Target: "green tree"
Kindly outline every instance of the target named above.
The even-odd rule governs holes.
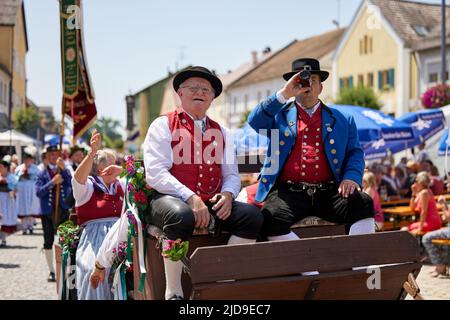
[[[108,148],[117,149],[121,150],[123,147],[123,139],[121,135],[118,131],[121,127],[120,121],[110,118],[105,117],[101,117],[96,121],[94,125],[83,134],[82,139],[89,143],[92,133],[93,129],[95,129],[102,134],[104,146]]]
[[[372,88],[361,86],[356,87],[343,89],[340,93],[340,97],[337,99],[336,104],[347,105],[352,105],[366,107],[372,109],[379,110],[382,106],[374,92]]]
[[[239,128],[245,127],[243,126],[247,123],[248,119],[249,116],[251,111],[249,110],[245,112],[242,116],[241,123],[240,121]]]
[[[40,124],[41,118],[37,110],[33,108],[23,108],[18,110],[13,113],[13,121],[14,123],[13,128],[25,134],[29,135],[33,135],[36,131]]]

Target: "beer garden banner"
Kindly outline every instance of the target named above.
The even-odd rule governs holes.
[[[88,70],[86,55],[84,48],[83,25],[81,0],[60,0],[61,46],[62,77],[63,85],[63,91],[62,114],[70,117],[73,121],[73,141],[75,142],[92,124],[96,119],[97,112],[95,102],[95,97]]]

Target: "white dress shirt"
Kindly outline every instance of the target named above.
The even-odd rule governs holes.
[[[299,106],[311,117],[312,117],[317,110],[321,104],[320,100],[314,107],[309,109],[305,108],[298,103],[296,100],[295,103]],[[281,91],[282,90],[278,91],[276,95],[278,102],[285,104],[289,101],[285,99],[281,92]]]
[[[173,167],[172,137],[167,116],[162,116],[153,121],[149,128],[144,144],[144,161],[147,183],[157,191],[161,193],[170,195],[181,199],[186,202],[195,192],[184,185],[168,171]],[[221,170],[223,182],[221,192],[230,192],[235,199],[238,195],[240,190],[240,179],[237,162],[232,139],[225,128],[221,127],[222,132],[225,140],[225,146],[224,155],[222,159]],[[197,127],[202,123],[198,120]]]

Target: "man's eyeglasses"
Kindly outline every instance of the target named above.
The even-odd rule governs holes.
[[[192,93],[196,93],[200,90],[201,90],[203,94],[210,95],[213,93],[213,90],[212,90],[208,88],[196,86],[183,86],[179,88],[185,89],[183,88],[189,89]]]

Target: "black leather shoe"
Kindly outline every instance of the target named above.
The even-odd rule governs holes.
[[[49,282],[56,282],[55,272],[54,274],[54,272],[50,272],[47,280]]]
[[[180,296],[176,295],[171,296],[169,299],[166,300],[184,300],[184,298]]]

